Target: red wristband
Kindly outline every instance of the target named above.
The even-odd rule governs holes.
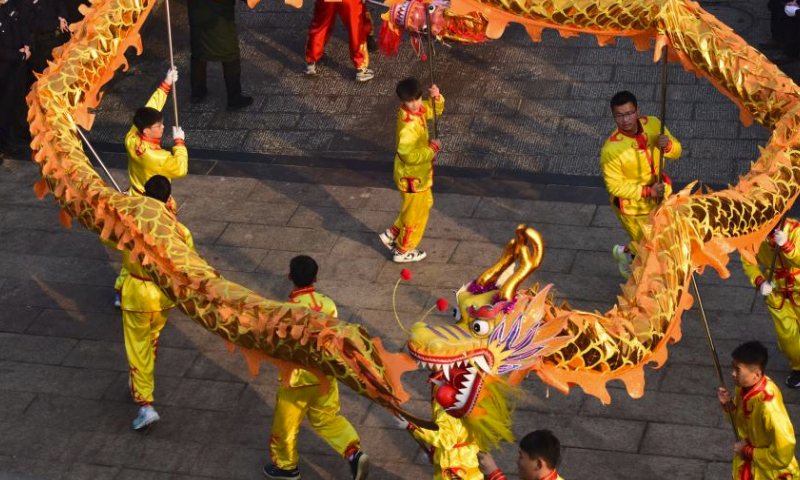
[[[747,459],[752,459],[754,454],[754,448],[752,445],[748,444],[743,447],[743,456]]]
[[[787,239],[783,246],[780,247],[782,251],[783,252],[787,254],[792,253],[795,247],[794,243],[790,240]]]
[[[642,188],[641,195],[643,198],[647,198],[652,197],[652,187],[650,186],[643,186]]]
[[[758,288],[759,287],[765,282],[765,280],[762,276],[758,276],[755,280],[754,282],[756,287]]]
[[[670,139],[669,138],[668,145],[664,148],[664,152],[667,153],[668,153],[671,151],[673,144],[672,140]]]
[[[506,478],[499,468],[495,470],[486,478],[489,480],[506,480]]]
[[[175,139],[175,146],[184,146],[185,148],[185,143],[184,139]]]
[[[438,153],[441,149],[442,148],[438,145],[432,142],[429,142],[429,146],[434,152],[434,154]]]
[[[170,93],[172,86],[172,85],[167,83],[166,81],[162,81],[162,82],[159,88],[160,89],[166,93]]]

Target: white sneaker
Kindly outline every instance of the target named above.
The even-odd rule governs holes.
[[[374,72],[367,68],[359,69],[356,74],[355,79],[358,82],[365,82],[374,79]]]
[[[392,250],[394,249],[394,244],[396,240],[396,236],[393,236],[390,229],[387,229],[386,231],[379,234],[379,237],[384,245],[385,245],[387,249]]]
[[[421,261],[427,257],[426,252],[417,250],[412,250],[402,253],[396,249],[393,249],[393,261],[396,263],[408,263]]]
[[[115,292],[114,299],[114,307],[117,308],[121,308],[121,299],[120,292]]]
[[[314,63],[307,63],[304,72],[305,75],[311,76],[315,76],[317,75],[316,64]]]
[[[158,414],[152,406],[153,405],[147,405],[140,408],[136,418],[134,420],[132,425],[134,430],[139,430],[160,420],[160,418]]]
[[[631,273],[630,268],[630,264],[632,261],[632,255],[626,251],[624,245],[615,245],[612,251],[613,256],[617,263],[618,269],[623,278],[627,280],[630,276]]]

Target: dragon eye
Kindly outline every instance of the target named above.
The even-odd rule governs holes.
[[[476,320],[471,324],[471,328],[474,333],[479,336],[485,336],[489,334],[490,328],[489,322],[482,320]]]
[[[460,309],[456,307],[456,308],[453,309],[453,316],[456,321],[462,320],[461,319],[461,313]]]

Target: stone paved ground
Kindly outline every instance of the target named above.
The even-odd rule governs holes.
[[[110,303],[120,254],[103,249],[95,236],[79,228],[62,229],[51,197],[39,203],[30,188],[38,173],[31,163],[7,161],[0,170],[0,372],[0,479],[167,479],[212,478],[257,479],[266,460],[277,373],[267,366],[257,378],[250,379],[241,356],[228,353],[220,340],[176,312],[163,334],[156,376],[156,403],[163,420],[145,436],[129,429],[136,409],[127,392],[120,315]],[[321,263],[320,288],[338,301],[342,318],[362,324],[385,339],[390,348],[400,348],[404,339],[391,314],[391,290],[400,268],[391,262],[375,234],[392,220],[399,200],[391,189],[191,174],[175,184],[181,217],[194,234],[200,253],[226,276],[270,298],[283,299],[290,289],[285,279],[288,259],[301,252],[313,254]],[[618,384],[611,385],[612,403],[607,406],[575,389],[567,397],[531,378],[524,384],[526,396],[514,418],[517,435],[538,428],[552,428],[565,445],[563,474],[572,480],[601,478],[714,480],[728,478],[731,436],[714,397],[715,376],[696,312],[690,312],[684,319],[684,338],[670,349],[669,360],[661,370],[648,370],[645,396],[633,401]],[[426,308],[493,262],[518,222],[535,222],[547,245],[544,262],[534,281],[555,283],[559,296],[580,308],[607,310],[616,297],[619,279],[607,250],[625,237],[608,207],[589,204],[437,193],[435,210],[424,243],[430,259],[412,267],[414,278],[399,288],[398,307],[406,325],[418,318]],[[767,342],[773,358],[768,371],[781,384],[788,365],[777,351],[770,319],[734,261],[732,278],[722,283],[710,270],[700,278],[700,285],[723,363],[737,343],[755,338]],[[411,439],[395,427],[388,413],[343,388],[342,411],[356,426],[373,461],[375,479],[430,479],[430,468]],[[346,479],[347,465],[304,426],[300,443],[304,479]],[[428,407],[424,373],[403,377],[414,396],[408,407],[423,414]],[[800,393],[783,391],[791,418],[800,420]],[[509,473],[516,469],[513,446],[500,455]]]
[[[565,39],[546,31],[543,42],[534,45],[521,28],[511,27],[499,41],[480,45],[439,47],[436,75],[449,104],[440,126],[445,149],[439,165],[519,172],[594,176],[598,174],[597,152],[613,124],[608,114],[607,99],[622,87],[638,94],[643,112],[658,116],[660,70],[652,61],[652,52],[638,53],[626,39],[615,47],[599,48],[593,36]],[[316,163],[325,158],[343,161],[361,160],[382,165],[392,161],[396,81],[411,74],[427,81],[428,72],[406,43],[395,59],[373,54],[372,64],[378,76],[366,85],[354,83],[343,30],[338,26],[327,52],[327,61],[320,78],[307,80],[301,73],[306,29],[310,21],[311,1],[299,11],[276,1],[262,1],[254,11],[238,8],[242,51],[244,87],[256,100],[253,106],[240,113],[226,113],[219,65],[210,67],[210,85],[215,90],[207,104],[189,104],[188,63],[188,30],[184,0],[173,5],[176,61],[183,76],[179,86],[183,123],[188,133],[187,141],[197,157],[199,149],[228,152],[226,159],[241,160],[238,151],[261,154],[253,160],[263,164],[279,157],[283,162]],[[675,179],[723,185],[735,181],[758,155],[757,146],[764,143],[767,133],[759,126],[747,128],[738,123],[736,107],[705,80],[699,80],[676,65],[670,69],[668,126],[685,144],[683,160],[668,170]],[[145,55],[132,61],[132,69],[109,86],[90,138],[107,150],[120,142],[128,128],[133,110],[142,105],[161,79],[168,65],[163,12],[158,12],[144,30]],[[766,10],[760,2],[734,0],[730,2],[707,1],[702,4],[754,44],[766,37]],[[377,26],[382,7],[371,6]]]

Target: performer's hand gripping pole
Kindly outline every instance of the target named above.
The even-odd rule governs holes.
[[[430,76],[431,86],[435,85],[434,72],[434,58],[432,25],[430,13],[431,13],[430,9],[435,8],[432,4],[427,4],[425,10],[427,30],[428,58],[428,63]],[[436,108],[436,99],[432,97],[431,100],[433,127],[433,135],[434,139],[438,139],[438,130]]]
[[[725,384],[724,379],[719,359],[710,330],[709,326],[695,278],[694,272],[692,272],[691,281],[693,287],[697,298],[698,304],[708,343],[714,362],[716,372],[720,386],[724,388]],[[734,405],[730,402],[725,409],[728,415],[736,441],[740,440],[739,438],[734,416],[731,407]]]
[[[175,68],[173,50],[171,23],[169,0],[165,0],[165,7],[167,27],[170,62],[172,68]],[[175,126],[179,126],[179,119],[177,97],[177,85],[172,85],[172,96],[174,111]]]

